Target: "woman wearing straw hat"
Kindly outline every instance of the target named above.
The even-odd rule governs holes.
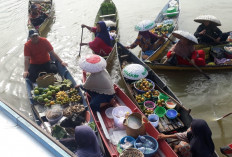
[[[87,72],[91,73],[84,84],[82,85],[76,86],[78,87],[80,86],[83,90],[87,91],[87,92],[91,97],[91,99],[90,106],[93,111],[100,111],[100,108],[105,106],[109,104],[115,105],[115,101],[114,97],[115,95],[114,84],[109,74],[106,70],[106,62],[104,58],[98,55],[92,54],[90,55],[89,55],[85,58],[80,60],[79,64],[80,68]]]
[[[163,36],[159,36],[148,31],[153,28],[154,28],[156,22],[148,20],[143,20],[145,21],[142,21],[138,24],[135,26],[135,30],[140,32],[138,34],[138,35],[136,39],[131,45],[126,47],[128,49],[132,49],[136,47],[138,45],[141,47],[142,51],[142,57],[144,60],[148,58],[151,54],[153,54],[155,50],[159,48],[165,41],[164,37]]]
[[[199,25],[195,33],[194,34],[198,40],[199,44],[218,44],[221,42],[225,42],[229,35],[229,32],[225,33],[221,33],[223,32],[216,26],[221,26],[221,22],[214,16],[210,15],[202,15],[197,17],[193,20],[196,22],[201,23],[201,25]]]
[[[175,64],[182,65],[193,65],[193,64],[201,66],[205,66],[205,52],[202,50],[197,50],[197,52],[194,48],[194,44],[197,44],[198,42],[195,36],[194,36],[188,32],[177,30],[178,31],[174,31],[173,34],[175,37],[180,39],[169,51],[167,54],[167,57],[168,59],[174,56],[175,55],[177,59],[177,63]]]

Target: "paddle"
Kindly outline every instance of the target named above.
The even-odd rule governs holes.
[[[208,79],[210,79],[210,77],[201,70],[203,69],[201,69],[194,63],[188,58],[187,59],[200,73],[201,73]]]
[[[161,34],[165,36],[164,37],[171,41],[172,44],[175,44],[176,42],[169,38],[166,34]]]
[[[81,38],[81,44],[82,42],[83,32],[83,28],[82,26]],[[80,57],[81,50],[81,46],[80,45],[79,56]]]
[[[229,113],[219,118],[215,119],[217,121],[222,119],[232,114],[232,112]]]

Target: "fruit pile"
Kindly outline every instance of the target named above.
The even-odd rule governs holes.
[[[173,23],[169,22],[167,23],[163,22],[165,23],[160,23],[155,26],[152,30],[149,31],[151,32],[159,35],[166,34],[167,35],[172,32],[174,28]]]
[[[139,103],[141,103],[145,101],[145,98],[141,95],[137,95],[136,97],[136,101]]]
[[[62,105],[70,103],[69,102],[69,98],[68,94],[64,91],[58,91],[60,92],[56,93],[56,97],[55,95],[57,104],[61,104]]]
[[[146,78],[142,78],[144,79],[141,79],[135,83],[135,87],[139,90],[145,91],[146,92],[154,88],[153,85],[149,79],[149,82]]]

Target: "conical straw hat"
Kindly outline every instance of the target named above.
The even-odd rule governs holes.
[[[205,21],[209,21],[212,22],[217,26],[221,26],[221,24],[220,20],[218,20],[215,16],[211,15],[201,15],[197,17],[194,19],[195,22],[202,23]]]
[[[140,22],[135,26],[135,30],[138,31],[147,31],[153,28],[154,28],[156,23],[154,21],[148,20],[144,20]]]
[[[185,31],[179,30],[177,30],[172,33],[174,37],[175,35],[176,38],[180,38],[179,39],[183,37],[197,44],[198,44],[198,41],[196,37],[190,33]]]

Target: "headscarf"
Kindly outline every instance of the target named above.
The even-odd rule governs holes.
[[[171,48],[171,51],[174,51],[176,55],[180,56],[184,58],[188,58],[191,59],[192,52],[194,51],[194,47],[192,42],[189,42],[189,44],[182,43],[183,39],[180,39],[176,45],[173,45],[175,46]]]
[[[101,31],[100,32],[96,32],[95,36],[101,38],[107,45],[112,47],[111,42],[110,36],[105,23],[106,22],[100,21],[96,24],[99,24],[101,29]]]
[[[102,94],[110,95],[115,94],[115,90],[114,89],[112,80],[108,72],[105,69],[101,71],[96,73],[91,73],[91,74],[87,79],[84,85],[82,86],[86,89],[97,93]]]
[[[98,157],[102,157],[102,155],[99,144],[98,143],[97,138],[95,134],[91,128],[89,126],[81,125],[82,126],[77,126],[75,129],[75,137],[76,143],[78,148],[75,154],[79,157],[93,157],[91,156]]]
[[[212,133],[208,125],[205,120],[199,119],[193,119],[192,123],[191,124],[191,131],[187,133],[188,140],[190,141],[190,147],[192,155],[192,157],[212,157],[214,152],[215,147],[211,137],[212,135]]]

